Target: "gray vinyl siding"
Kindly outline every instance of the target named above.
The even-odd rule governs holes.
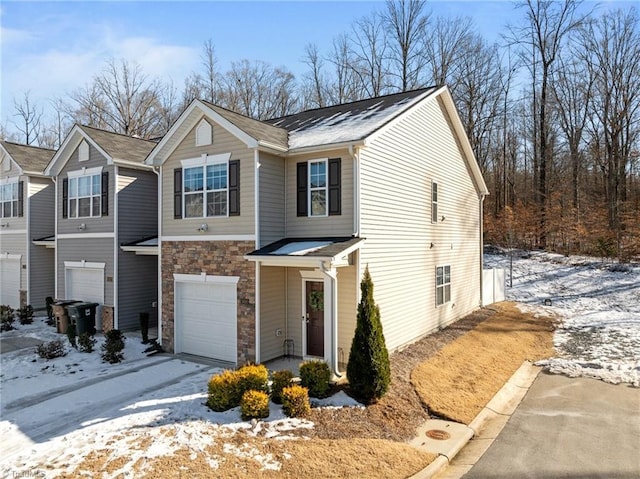
[[[260,248],[261,247],[285,237],[285,160],[281,157],[260,153],[260,174],[259,185],[260,189],[259,202]]]
[[[359,300],[359,288],[357,276],[357,266],[353,266],[338,268],[338,361],[340,368],[346,368],[352,341],[356,325],[357,311],[357,307]]]
[[[480,304],[480,200],[445,112],[438,101],[429,101],[411,113],[360,152],[361,176],[361,235],[367,239],[361,250],[361,269],[368,265],[375,285],[375,298],[380,308],[383,330],[389,349],[394,350],[450,323],[478,308]],[[436,266],[451,265],[451,302],[439,307],[435,306],[435,278]],[[431,183],[434,179],[439,184],[439,216],[446,220],[431,224]]]
[[[21,277],[20,282],[20,290],[27,290],[27,272],[26,268],[27,262],[26,240],[25,242],[26,235],[23,233],[10,233],[3,231],[0,234],[0,254],[21,255],[20,264]]]
[[[287,159],[286,168],[286,199],[287,203],[286,218],[286,236],[292,237],[350,236],[354,233],[353,210],[354,199],[353,160],[346,149],[337,151],[329,151],[318,154],[309,154],[292,157]],[[296,164],[300,162],[325,158],[341,158],[341,215],[322,217],[297,217],[296,188]]]
[[[158,225],[157,176],[152,172],[118,167],[117,184],[118,219],[118,240],[120,244],[127,243],[158,235]]]
[[[119,330],[139,330],[139,313],[144,312],[149,313],[150,323],[152,327],[157,324],[158,312],[157,304],[158,298],[158,257],[153,255],[137,255],[132,252],[118,251],[118,294],[117,317]],[[156,306],[151,305],[156,301]]]
[[[203,236],[212,235],[255,235],[254,182],[254,151],[247,148],[245,144],[217,124],[213,124],[213,141],[211,145],[195,147],[195,130],[199,121],[164,163],[161,169],[162,183],[162,236],[168,236],[199,235]],[[211,155],[225,153],[231,153],[231,160],[240,160],[240,216],[174,219],[174,168],[181,168],[180,160],[198,158],[205,154]],[[208,224],[208,231],[201,233],[197,231],[198,227],[204,223]]]
[[[115,180],[115,167],[112,165],[107,165],[107,160],[94,146],[90,144],[90,151],[88,161],[79,162],[77,149],[71,154],[69,159],[62,169],[57,178],[57,207],[58,223],[57,230],[58,234],[63,234],[78,233],[80,224],[86,224],[85,232],[97,233],[114,232],[114,202]],[[64,219],[62,216],[62,185],[63,181],[67,176],[68,172],[80,170],[84,167],[89,168],[99,167],[103,167],[102,171],[109,173],[108,199],[109,205],[108,216],[75,218],[68,218]]]
[[[284,351],[285,332],[287,328],[286,319],[286,300],[285,287],[286,283],[285,279],[287,270],[281,267],[261,267],[260,274],[260,334],[261,360],[262,362],[282,356]],[[282,335],[277,337],[276,333],[277,328],[282,331]]]
[[[57,292],[56,297],[60,299],[75,299],[82,300],[82,298],[66,298],[65,291],[65,261],[70,261],[79,262],[83,260],[87,262],[105,262],[105,281],[104,279],[105,292],[104,296],[105,300],[104,304],[110,306],[114,306],[114,250],[113,252],[114,238],[66,239],[58,239],[57,241],[58,271],[57,269],[58,279]]]
[[[47,296],[55,297],[55,250],[41,246],[32,244],[32,240],[55,235],[55,212],[54,208],[55,188],[51,179],[43,178],[30,178],[29,185],[29,212],[30,234],[28,239],[29,257],[29,282],[27,302],[36,309],[45,308]]]

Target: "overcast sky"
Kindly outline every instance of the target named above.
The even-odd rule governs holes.
[[[157,2],[109,1],[37,2],[4,0],[0,5],[1,76],[0,123],[12,130],[10,122],[14,113],[13,98],[21,99],[25,91],[42,107],[46,107],[49,99],[62,96],[89,83],[92,77],[103,69],[107,58],[125,59],[139,63],[146,74],[164,81],[172,79],[179,92],[186,76],[192,71],[199,69],[203,43],[210,38],[213,42],[220,68],[226,72],[231,62],[244,59],[265,61],[275,66],[284,66],[298,76],[306,68],[302,63],[305,44],[316,43],[322,52],[327,52],[334,37],[349,30],[354,21],[384,7],[383,1],[344,1],[340,2],[278,1],[242,2],[201,1],[189,2],[167,1]],[[488,40],[496,40],[508,22],[516,20],[520,15],[509,1],[432,1],[427,4],[434,14],[444,16],[469,15]]]

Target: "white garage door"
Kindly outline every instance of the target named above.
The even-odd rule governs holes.
[[[0,304],[4,305],[8,305],[15,309],[20,308],[20,260],[11,258],[0,258]]]
[[[104,302],[104,269],[82,268],[66,268],[66,278],[65,299],[70,299],[88,302],[95,302],[102,305]]]
[[[237,359],[237,294],[236,283],[222,282],[175,282],[175,307],[176,351],[236,363]]]

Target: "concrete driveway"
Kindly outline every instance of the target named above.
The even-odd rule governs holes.
[[[463,478],[469,479],[514,478],[577,478],[637,479],[640,475],[640,389],[631,387],[627,384],[613,385],[596,380],[543,373],[539,375],[522,402],[497,438],[472,469]]]

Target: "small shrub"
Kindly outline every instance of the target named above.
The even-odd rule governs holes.
[[[225,370],[209,378],[208,386],[208,395],[207,406],[211,409],[218,412],[225,411],[236,406],[239,401],[237,393],[238,387],[238,377],[235,371]]]
[[[314,360],[303,362],[300,366],[300,380],[302,386],[308,388],[309,394],[311,397],[320,398],[324,398],[329,391],[331,374],[327,362]]]
[[[125,346],[125,337],[119,329],[112,329],[105,334],[105,343],[101,346],[102,352],[101,356],[104,361],[113,364],[117,363],[123,360],[124,356],[122,352]]]
[[[257,365],[251,364],[247,364],[236,371],[237,378],[238,396],[238,403],[233,407],[238,406],[244,392],[251,390],[268,392],[268,369],[262,364]]]
[[[24,325],[33,323],[33,319],[34,313],[33,307],[30,305],[26,305],[18,309],[17,314],[18,312],[18,319],[20,324]]]
[[[307,388],[297,385],[292,385],[283,389],[281,394],[284,413],[290,417],[306,417],[310,412],[310,402]]]
[[[282,399],[281,397],[282,391],[285,387],[289,387],[292,383],[293,377],[293,373],[289,370],[283,370],[281,371],[275,371],[272,376],[271,394],[271,398],[273,402],[278,404],[282,404]]]
[[[36,353],[42,358],[47,360],[56,358],[61,357],[66,355],[66,350],[61,340],[55,340],[49,342],[40,344],[36,349]]]
[[[74,349],[78,348],[76,340],[76,329],[75,324],[70,324],[68,325],[66,333],[68,339],[70,344]]]
[[[80,352],[90,353],[94,351],[94,347],[97,341],[88,333],[84,332],[78,337],[77,342],[77,347]]]
[[[266,418],[269,416],[269,397],[267,393],[263,391],[248,390],[243,395],[241,401],[241,415],[243,420]]]
[[[0,305],[0,331],[9,331],[14,329],[13,323],[15,319],[14,314],[14,310],[8,305]]]

